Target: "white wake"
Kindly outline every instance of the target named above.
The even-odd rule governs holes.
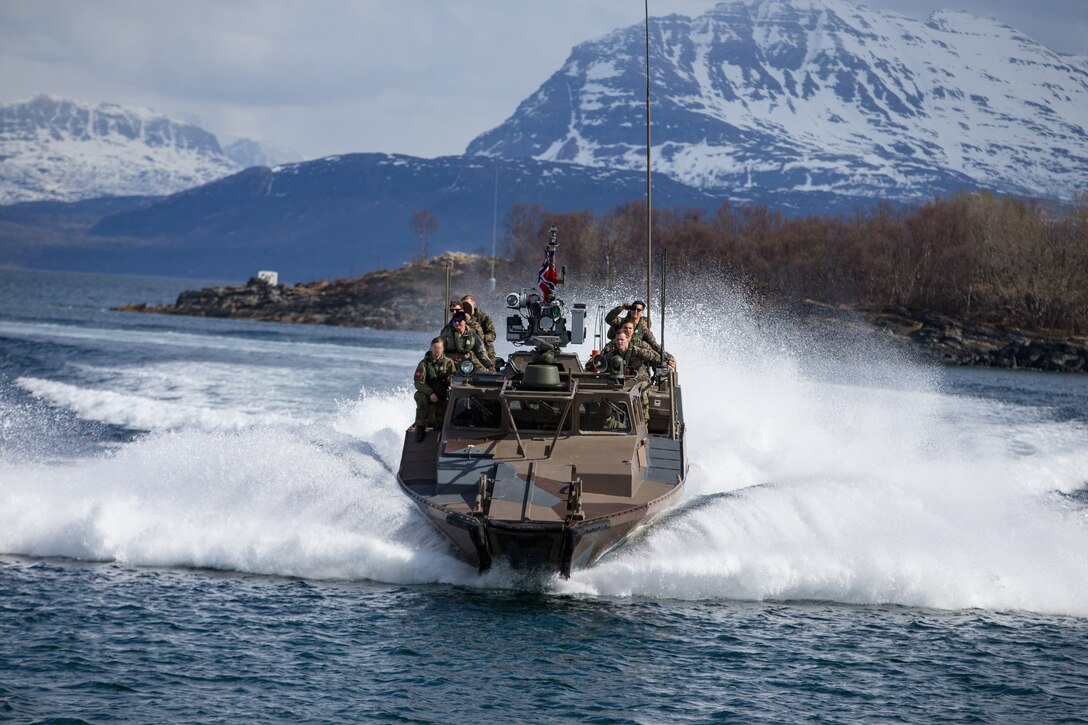
[[[1082,500],[1068,495],[1084,488],[1088,461],[1088,432],[1082,424],[1055,422],[1041,409],[946,394],[935,369],[910,365],[876,343],[833,349],[788,324],[769,324],[735,301],[673,321],[667,335],[680,363],[692,466],[685,507],[591,569],[549,586],[556,591],[609,596],[698,599],[802,599],[955,608],[1019,609],[1088,616],[1088,514]],[[6,462],[0,444],[0,553],[124,562],[132,565],[206,567],[302,577],[509,586],[504,576],[477,577],[399,493],[394,478],[404,428],[412,419],[412,400],[408,387],[364,393],[358,399],[317,406],[302,400],[307,387],[283,387],[275,407],[224,405],[221,400],[248,400],[248,395],[169,388],[153,375],[124,389],[92,388],[28,377],[19,384],[44,401],[88,418],[152,431],[108,454],[57,464]],[[301,420],[285,413],[284,400],[306,410]]]

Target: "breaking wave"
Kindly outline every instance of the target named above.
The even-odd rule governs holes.
[[[1043,409],[943,392],[940,371],[912,364],[876,341],[836,350],[787,322],[768,323],[734,300],[711,327],[697,308],[669,328],[670,346],[680,359],[692,468],[684,504],[592,569],[545,587],[564,594],[692,599],[815,600],[954,608],[1017,609],[1088,616],[1088,516],[1082,495],[1088,463],[1088,438],[1081,423],[1056,421]],[[0,553],[124,562],[132,565],[205,567],[310,578],[369,579],[397,583],[447,582],[475,586],[511,586],[501,573],[478,578],[398,492],[393,473],[413,406],[408,388],[380,388],[324,412],[295,389],[274,408],[215,404],[182,391],[174,401],[144,389],[101,389],[24,375],[17,384],[39,399],[83,417],[150,431],[110,452],[54,464],[18,462],[0,453]],[[283,412],[294,405],[308,412],[300,420]]]
[[[113,391],[82,387],[65,383],[29,377],[17,378],[18,385],[36,397],[56,406],[69,409],[83,419],[149,431],[172,430],[191,428],[205,430],[239,430],[260,425],[289,425],[294,422],[290,417],[257,410],[222,409],[187,403],[170,401]]]
[[[314,578],[373,579],[390,582],[457,581],[475,573],[453,558],[436,531],[417,525],[411,505],[400,495],[389,471],[390,461],[366,445],[330,430],[301,432],[269,427],[254,430],[228,431],[189,430],[148,435],[105,456],[58,465],[0,464],[0,479],[8,482],[0,496],[0,551],[37,556],[59,556],[151,566],[184,566]],[[399,406],[385,398],[372,401],[376,409]],[[366,410],[371,402],[363,399],[357,407]]]

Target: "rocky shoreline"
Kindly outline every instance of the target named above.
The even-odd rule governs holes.
[[[373,271],[358,279],[322,280],[292,285],[272,285],[254,277],[244,284],[181,292],[174,304],[161,305],[131,304],[118,308],[119,311],[253,320],[300,324],[316,324],[389,330],[425,330],[441,328],[446,264],[451,264],[451,289],[455,292],[466,289],[481,289],[490,275],[491,257],[450,252],[422,263],[408,264],[396,269]],[[500,272],[509,265],[505,260],[496,260]]]
[[[1062,372],[1088,372],[1088,338],[1057,336],[986,323],[958,320],[942,314],[893,306],[861,308],[828,305],[807,300],[796,312],[809,326],[830,334],[845,334],[878,331],[894,342],[945,365]]]
[[[441,326],[446,264],[452,264],[451,290],[485,290],[491,269],[491,258],[479,255],[447,253],[426,262],[405,265],[397,269],[373,271],[357,279],[301,283],[291,286],[269,284],[254,277],[245,284],[182,292],[173,305],[131,304],[117,309],[121,311],[371,328],[390,330],[435,330]],[[820,335],[841,336],[882,333],[896,343],[946,365],[1088,373],[1088,338],[1057,336],[953,318],[935,313],[892,306],[863,308],[806,301],[793,309],[794,317]],[[505,277],[509,270],[508,261],[497,259],[498,277]]]

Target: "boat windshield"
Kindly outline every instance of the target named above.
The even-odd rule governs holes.
[[[492,430],[500,428],[502,423],[501,402],[495,398],[479,398],[470,396],[458,397],[454,402],[453,409],[450,421],[452,426],[457,428],[480,429],[488,429]]]
[[[631,429],[631,419],[628,406],[626,402],[610,399],[605,396],[596,396],[579,402],[578,408],[579,430],[584,433],[629,433]]]
[[[526,399],[509,400],[509,409],[514,422],[519,431],[539,431],[551,433],[555,433],[567,401],[561,400]],[[569,432],[571,425],[571,416],[567,415],[563,421],[562,432]]]

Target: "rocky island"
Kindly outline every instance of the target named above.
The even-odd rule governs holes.
[[[182,292],[174,304],[152,305],[137,303],[118,308],[120,311],[240,319],[303,324],[318,324],[379,329],[426,330],[439,328],[444,304],[446,264],[451,267],[451,287],[453,291],[485,289],[491,272],[491,258],[479,255],[448,252],[425,262],[408,264],[392,270],[376,270],[356,279],[322,280],[291,285],[271,284],[255,277],[242,284]],[[510,264],[504,260],[496,260],[496,274],[503,274]]]
[[[486,291],[491,271],[491,257],[450,252],[426,261],[403,265],[397,269],[373,271],[357,279],[325,280],[289,285],[273,285],[254,277],[244,284],[182,292],[174,304],[156,306],[138,302],[117,309],[127,312],[167,314],[400,330],[437,330],[442,324],[445,267],[450,264],[452,292]],[[1047,371],[1088,372],[1088,338],[1029,331],[996,324],[957,319],[941,314],[895,306],[857,307],[806,300],[788,310],[797,321],[820,335],[839,336],[880,333],[943,364]],[[510,261],[496,259],[496,273],[503,291],[510,283]]]

